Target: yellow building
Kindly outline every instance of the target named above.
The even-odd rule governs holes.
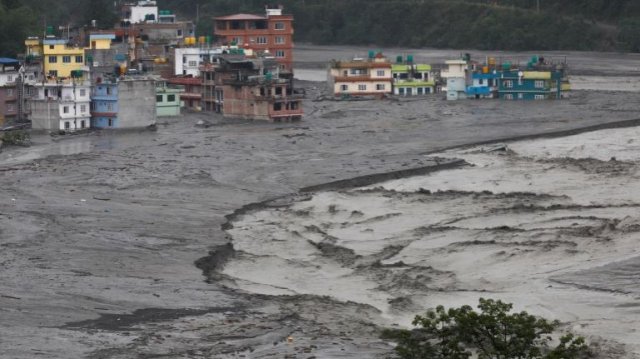
[[[25,40],[26,54],[31,57],[38,58],[42,57],[43,72],[48,76],[60,78],[67,78],[72,76],[72,72],[76,71],[76,75],[80,75],[81,71],[86,69],[85,63],[87,59],[86,52],[93,50],[109,50],[111,47],[111,42],[116,36],[112,33],[89,34],[89,47],[86,48],[68,45],[66,40],[49,37],[43,40],[36,37],[31,37]]]
[[[90,49],[99,50],[107,50],[111,48],[111,41],[115,38],[115,34],[111,33],[96,33],[94,34],[90,34],[89,39],[90,45]]]
[[[68,46],[66,40],[56,39],[45,39],[43,42],[43,59],[44,73],[49,76],[60,77],[62,78],[71,77],[72,71],[78,71],[83,69],[85,65],[84,54],[84,48]]]
[[[26,55],[32,57],[37,58],[41,57],[43,53],[42,44],[42,43],[38,37],[29,37],[25,42],[26,51]]]

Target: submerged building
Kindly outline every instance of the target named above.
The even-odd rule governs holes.
[[[35,92],[34,96],[30,99],[32,129],[39,130],[50,132],[72,132],[90,127],[91,115],[90,106],[91,108],[91,86],[88,80],[80,78],[72,78],[64,81],[50,81],[39,83],[34,86]]]
[[[148,127],[156,124],[156,91],[155,80],[141,77],[126,77],[95,84],[92,90],[91,121],[91,127],[101,129],[110,128],[119,129]]]
[[[362,96],[375,96],[382,97],[392,93],[393,84],[392,71],[392,65],[382,53],[378,53],[370,52],[368,59],[358,58],[348,61],[332,61],[329,67],[328,74],[328,81],[329,91],[335,96],[341,97]]]
[[[213,107],[216,112],[222,113],[223,117],[271,121],[291,121],[300,120],[304,114],[301,103],[305,93],[294,89],[293,77],[290,72],[281,73],[279,65],[276,59],[263,57],[252,59],[232,55],[228,57],[223,56],[220,63],[212,73],[214,77],[214,89],[213,98],[205,98],[207,108]],[[205,90],[205,94],[209,95],[209,91]]]
[[[427,64],[413,64],[413,58],[410,54],[405,60],[402,56],[398,56],[396,63],[392,65],[391,71],[393,79],[393,94],[400,96],[419,96],[435,93],[435,77],[432,71],[432,67]]]

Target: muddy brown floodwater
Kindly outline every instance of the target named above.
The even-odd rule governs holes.
[[[251,234],[259,247],[239,251],[233,237],[239,219],[267,208],[287,208],[301,199],[310,201],[333,192],[409,176],[443,172],[429,171],[459,166],[455,155],[425,156],[457,146],[541,135],[556,136],[583,132],[583,128],[630,127],[640,124],[638,93],[623,91],[575,91],[569,100],[521,103],[493,101],[445,102],[438,95],[424,99],[351,102],[315,101],[324,91],[325,83],[301,81],[309,96],[304,105],[307,115],[301,123],[283,124],[225,121],[213,114],[192,114],[161,121],[156,131],[100,132],[56,139],[35,135],[32,148],[8,148],[0,156],[0,358],[62,358],[237,357],[344,358],[385,357],[392,347],[378,338],[379,327],[396,321],[381,307],[416,309],[433,303],[410,299],[411,289],[421,296],[432,284],[440,294],[432,298],[448,300],[448,289],[459,290],[434,264],[431,272],[409,272],[413,279],[428,275],[434,283],[398,287],[381,264],[376,273],[385,290],[410,291],[402,298],[351,296],[338,279],[332,288],[330,274],[348,280],[332,267],[334,272],[251,263],[250,252],[278,237],[267,229]],[[616,60],[616,55],[573,54],[578,64],[589,63],[585,76],[624,76],[626,70],[638,64],[621,55],[620,72],[597,71]],[[610,272],[633,270],[633,261],[604,270],[585,269],[552,277],[558,284],[588,286],[579,275],[591,271],[600,288]],[[354,261],[383,260],[347,250],[318,242],[315,250],[325,253],[324,262],[338,258],[351,272]],[[297,56],[312,69],[317,53],[351,55],[350,49],[301,48]],[[613,338],[599,341],[611,358],[632,357],[629,350]],[[454,192],[437,199],[442,205],[475,200],[474,195]],[[278,253],[296,262],[303,253],[292,242]],[[510,200],[486,193],[487,205],[501,207]],[[268,285],[257,288],[260,281],[238,275],[241,269],[250,269]],[[287,281],[301,275],[310,290],[298,290]],[[588,218],[574,220],[593,227],[600,219]],[[474,288],[473,276],[464,277],[465,289]],[[201,118],[213,124],[206,129],[195,126]],[[542,207],[547,199],[535,197],[530,204]],[[548,200],[570,206],[562,196]],[[615,302],[631,311],[634,302]],[[605,171],[629,171],[623,164]],[[486,285],[496,291],[509,283]],[[382,257],[402,254],[385,250]],[[558,242],[552,249],[572,245]],[[410,258],[398,257],[398,261],[409,263]],[[332,210],[341,215],[339,205]],[[518,299],[514,293],[505,298]]]

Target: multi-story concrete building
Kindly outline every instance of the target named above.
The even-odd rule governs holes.
[[[34,63],[28,64],[15,59],[7,58],[0,58],[0,117],[3,121],[28,120],[29,113],[29,109],[27,101],[33,91],[33,87],[39,75],[39,65]]]
[[[180,100],[183,107],[196,111],[202,111],[202,87],[203,87],[201,78],[197,77],[174,77],[167,80],[167,84],[174,86],[180,86],[184,88],[184,92],[180,93]]]
[[[433,73],[430,65],[426,64],[415,64],[411,61],[397,63],[392,65],[393,89],[393,94],[401,96],[417,96],[430,94],[435,92],[435,83]]]
[[[156,109],[158,117],[176,116],[180,116],[181,104],[180,96],[185,90],[183,86],[169,86],[165,83],[159,83],[156,87]]]
[[[174,74],[178,76],[181,75],[199,77],[200,75],[200,66],[204,63],[215,63],[218,61],[218,57],[223,53],[224,49],[223,47],[212,47],[205,43],[201,46],[175,48],[174,66],[175,70]]]
[[[93,85],[92,93],[91,118],[91,128],[139,128],[151,126],[156,124],[156,91],[155,80],[142,77],[126,77],[119,79],[115,79]]]
[[[214,18],[215,22],[214,34],[226,44],[236,44],[241,47],[251,49],[259,53],[268,53],[276,58],[282,70],[292,71],[293,63],[293,35],[294,31],[293,26],[293,16],[283,14],[283,8],[279,7],[273,8],[266,6],[266,15],[240,14],[218,17]]]
[[[457,100],[466,98],[466,92],[469,73],[467,60],[449,60],[445,62],[446,68],[442,69],[440,76],[446,81],[446,86],[445,90],[447,94],[447,100]]]
[[[329,90],[336,96],[377,96],[381,97],[392,93],[393,78],[392,75],[392,65],[382,53],[370,53],[369,59],[355,58],[350,61],[332,61],[329,68],[328,75],[328,80]]]
[[[83,47],[69,45],[66,40],[49,36],[42,41],[43,45],[43,55],[44,73],[48,76],[62,78],[67,78],[72,76],[72,72],[86,73],[85,62],[85,56]]]
[[[159,13],[158,7],[156,1],[149,1],[147,0],[124,4],[121,8],[121,17],[123,22],[127,22],[133,24],[143,23],[148,22],[157,22]]]
[[[35,130],[42,130],[50,132],[56,132],[60,131],[71,132],[82,129],[86,129],[90,127],[91,114],[90,109],[91,101],[90,97],[91,93],[91,86],[89,82],[80,78],[76,79],[71,78],[66,80],[50,81],[36,84],[34,87],[36,91],[35,95],[30,99],[32,128]]]
[[[295,91],[291,72],[279,73],[279,65],[275,59],[260,57],[256,59],[245,59],[234,57],[222,57],[220,64],[214,73],[215,79],[214,99],[213,104],[216,111],[221,112],[224,117],[272,121],[293,121],[301,119],[303,112],[301,101],[304,96],[303,92]]]

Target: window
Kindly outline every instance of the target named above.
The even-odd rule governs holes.
[[[518,79],[518,85],[521,86],[523,85],[523,79],[524,78],[520,77]]]
[[[159,102],[163,102],[163,96],[161,95],[157,95],[156,97],[156,101]]]
[[[177,32],[176,33],[177,37],[181,37],[183,36],[183,32],[182,29],[177,29]]]
[[[85,113],[86,111],[86,105],[81,105],[80,110],[81,113]]]
[[[76,56],[75,58],[75,62],[78,63],[83,63],[83,56]]]
[[[513,100],[513,94],[505,94],[504,97],[505,100]]]
[[[352,75],[358,76],[367,75],[367,70],[365,69],[351,69],[350,72],[351,76]]]
[[[537,100],[543,100],[545,99],[545,95],[536,94],[535,96],[534,94],[534,99]]]
[[[275,103],[274,106],[274,111],[281,111],[282,109],[282,104],[280,103]]]
[[[535,83],[535,88],[544,88],[544,81],[542,80],[536,80]]]
[[[340,86],[341,91],[348,91],[348,85],[344,84]]]
[[[518,99],[524,99],[524,97],[523,93],[518,93]]]
[[[66,55],[64,56],[63,57],[63,63],[71,63],[71,56]]]
[[[108,103],[107,106],[107,110],[109,111],[113,111],[113,105],[112,103]]]
[[[404,95],[405,93],[405,89],[403,88],[398,88],[398,94],[400,95]]]
[[[423,89],[422,87],[418,87],[417,90],[417,95],[422,95],[423,93]]]
[[[241,37],[234,37],[232,38],[232,42],[233,42],[237,45],[241,45],[243,42],[243,38]]]
[[[285,38],[282,36],[276,36],[275,39],[275,44],[285,44]]]
[[[12,75],[8,75],[7,78],[7,82],[13,82],[13,77]]]
[[[282,22],[277,22],[274,24],[274,28],[277,30],[284,30],[285,28],[285,24]]]
[[[173,95],[168,95],[168,97],[167,101],[170,102],[175,102],[176,98],[175,95],[171,94]]]
[[[7,104],[7,109],[6,107],[7,112],[11,112],[15,111],[15,105],[13,104]]]
[[[193,67],[194,67],[198,66],[197,61],[189,61],[188,64],[188,66]]]
[[[479,79],[479,85],[483,85],[484,84],[484,80],[483,79]]]
[[[112,127],[113,125],[113,119],[109,118],[108,121],[108,127]]]
[[[57,56],[49,56],[48,60],[50,64],[51,63],[57,63]]]
[[[107,95],[111,95],[111,89],[108,85],[106,88],[106,93]]]
[[[64,106],[63,109],[63,113],[67,114],[68,112],[69,114],[69,106]]]
[[[49,45],[49,49],[53,50],[54,49],[54,45]]]
[[[285,56],[285,52],[282,50],[276,50],[275,56],[277,57],[275,58],[284,58]]]
[[[8,88],[7,91],[7,97],[9,97],[13,96],[14,92],[13,88]]]
[[[69,121],[65,121],[64,126],[64,127],[66,130],[70,129],[70,123]]]
[[[82,120],[80,126],[83,130],[85,127],[85,120]]]
[[[82,97],[86,96],[86,89],[80,89],[80,96]]]
[[[385,90],[385,84],[377,84],[376,86],[376,90],[381,91],[381,90]]]
[[[256,42],[258,44],[267,44],[268,42],[267,37],[262,36],[258,36],[260,37],[257,37]]]
[[[57,77],[58,75],[58,71],[56,70],[50,70],[49,73],[50,76]]]
[[[380,77],[384,77],[385,75],[385,71],[383,70],[377,70],[377,76]]]
[[[366,91],[367,89],[367,85],[365,84],[359,84],[358,86],[358,90],[361,91]]]
[[[505,80],[503,83],[504,87],[507,88],[513,88],[513,81],[511,80]]]

